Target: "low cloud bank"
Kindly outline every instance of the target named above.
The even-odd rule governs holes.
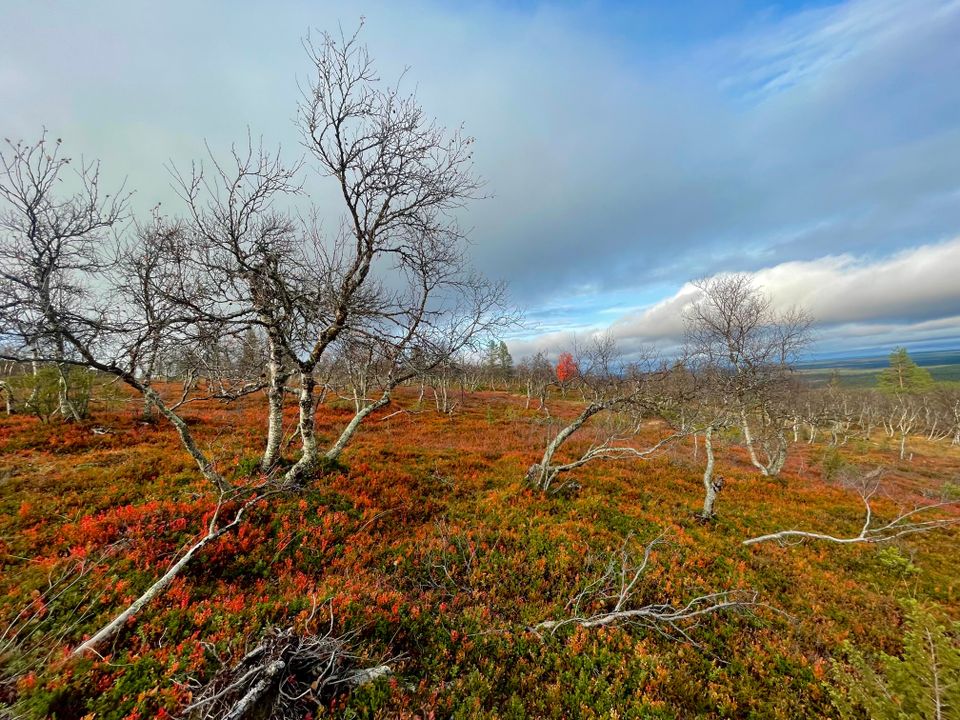
[[[960,340],[960,237],[947,242],[925,245],[878,259],[843,254],[823,257],[815,260],[785,262],[749,273],[755,285],[769,295],[776,309],[804,308],[814,317],[817,328],[814,349],[864,351],[904,343],[930,343]],[[599,326],[580,333],[562,332],[538,335],[513,341],[510,346],[519,357],[541,350],[554,352],[594,333],[610,332],[628,353],[652,346],[668,353],[682,343],[684,310],[698,295],[689,281],[672,295],[646,308],[622,315],[606,327]]]

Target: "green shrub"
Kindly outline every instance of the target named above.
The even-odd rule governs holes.
[[[866,716],[874,720],[925,720],[929,718],[960,718],[960,623],[944,624],[930,611],[914,603],[908,607],[906,627],[902,657],[880,653],[875,665],[849,644],[844,645],[848,664],[834,663],[834,676],[840,686],[832,698],[842,720],[850,720]]]
[[[261,464],[262,458],[258,456],[248,456],[241,459],[236,465],[235,474],[237,478],[250,478],[260,473],[261,469]]]
[[[822,476],[825,481],[830,481],[835,479],[848,467],[848,463],[843,457],[838,448],[832,446],[828,446],[822,451],[820,462]]]
[[[913,563],[911,559],[903,554],[900,549],[895,546],[886,546],[879,550],[877,554],[877,558],[881,565],[893,573],[901,577],[915,576],[920,572],[919,568]]]
[[[54,365],[44,365],[35,372],[11,377],[8,384],[15,397],[16,404],[22,407],[31,414],[35,415],[44,423],[49,422],[60,410],[61,371]],[[80,418],[87,417],[94,384],[95,375],[83,368],[68,367],[63,369],[63,378],[66,382],[68,399]]]

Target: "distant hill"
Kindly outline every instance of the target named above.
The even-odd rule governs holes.
[[[799,363],[798,367],[805,370],[842,368],[855,369],[870,369],[887,367],[889,360],[889,353],[885,354],[855,357],[820,359]],[[910,351],[910,357],[919,365],[924,367],[960,364],[960,349],[950,350]]]
[[[888,355],[821,359],[798,363],[798,370],[807,380],[814,384],[826,384],[835,372],[842,385],[848,387],[870,387],[876,384],[878,372],[888,366]],[[935,380],[941,382],[960,382],[960,350],[911,351],[910,357],[919,365],[928,369]]]

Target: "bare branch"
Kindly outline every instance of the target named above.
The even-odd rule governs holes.
[[[573,625],[589,628],[613,625],[632,625],[652,629],[662,634],[690,639],[686,632],[702,618],[726,611],[747,609],[758,605],[756,593],[751,591],[724,591],[697,596],[678,606],[668,602],[647,604],[639,604],[640,584],[654,551],[666,543],[662,534],[646,544],[638,561],[631,547],[631,536],[626,537],[620,550],[609,555],[600,574],[584,586],[567,604],[571,614],[563,619],[542,621],[532,628],[536,632],[544,631],[554,634],[563,627]]]
[[[328,604],[329,616],[326,631],[321,634],[299,631],[292,627],[272,630],[232,667],[222,669],[206,684],[193,683],[193,701],[183,710],[183,717],[199,720],[239,720],[250,717],[298,718],[338,693],[375,681],[392,673],[391,665],[386,663],[364,668],[355,667],[362,660],[352,648],[354,633],[335,634],[333,610]]]
[[[842,544],[875,543],[888,542],[905,536],[960,524],[960,517],[954,517],[926,520],[915,520],[918,515],[939,509],[960,506],[960,500],[950,499],[923,505],[901,512],[887,523],[876,523],[871,501],[880,489],[883,476],[883,468],[877,469],[859,477],[855,482],[847,483],[847,487],[858,494],[864,506],[864,522],[858,535],[847,537],[840,537],[822,533],[798,530],[784,530],[751,538],[743,541],[743,545],[751,545],[769,541],[775,541],[783,545],[806,540],[818,540]]]

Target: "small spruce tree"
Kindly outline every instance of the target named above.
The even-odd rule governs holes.
[[[497,363],[499,369],[505,377],[511,377],[513,374],[513,359],[505,342],[499,340]]]
[[[960,718],[960,625],[954,623],[951,628],[941,622],[930,611],[913,602],[908,608],[903,652],[901,658],[881,653],[875,666],[858,651],[847,645],[849,666],[835,662],[834,676],[841,688],[833,692],[833,700],[843,720],[866,717],[876,720],[942,720]]]
[[[484,364],[487,370],[492,372],[497,368],[499,356],[499,347],[497,341],[492,339],[487,342],[484,354]]]

